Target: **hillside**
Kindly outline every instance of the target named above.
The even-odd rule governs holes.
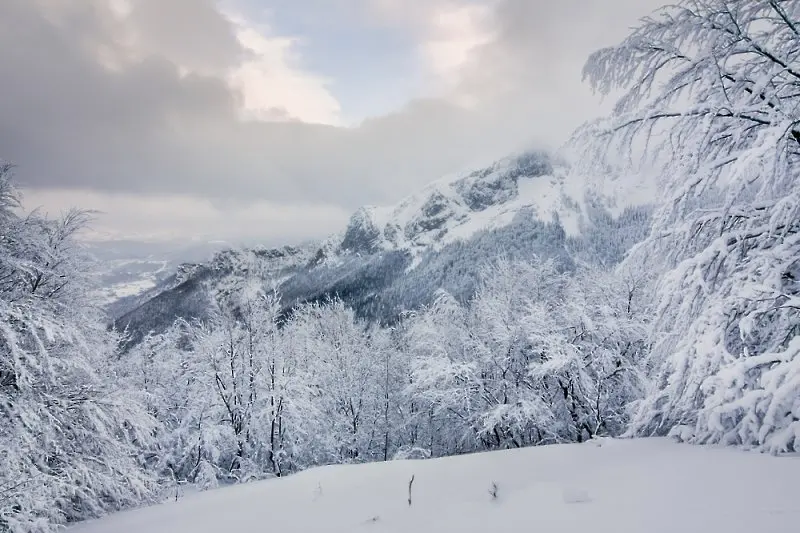
[[[104,519],[71,527],[72,533],[216,533],[220,531],[343,532],[357,531],[435,533],[455,531],[462,533],[541,531],[552,533],[612,532],[617,533],[713,533],[781,533],[795,530],[800,520],[800,505],[795,490],[800,468],[798,457],[774,457],[728,449],[682,445],[661,439],[622,441],[604,439],[583,444],[556,445],[423,461],[408,461],[315,468],[293,476],[188,495],[153,507],[116,514]],[[413,474],[412,505],[408,505],[408,483]],[[496,500],[489,493],[494,482],[497,488]]]
[[[119,327],[128,327],[138,336],[149,331],[161,332],[176,318],[202,318],[213,291],[237,277],[259,275],[267,287],[277,286],[286,310],[302,303],[341,298],[363,318],[392,324],[402,312],[430,303],[436,291],[443,288],[464,302],[472,295],[481,267],[499,257],[527,260],[535,256],[556,259],[563,269],[570,269],[575,259],[614,264],[629,247],[643,237],[647,231],[652,194],[645,182],[598,177],[590,180],[572,173],[567,165],[545,152],[530,152],[501,160],[485,168],[459,176],[443,178],[391,207],[363,207],[353,214],[347,227],[315,247],[267,251],[231,250],[219,253],[212,261],[192,267],[188,275],[171,278],[134,300],[111,308],[125,310],[112,316]],[[251,265],[247,271],[230,267],[237,263]]]
[[[209,262],[196,264],[185,264],[178,267],[177,271],[152,289],[139,296],[132,297],[132,301],[118,302],[114,308],[123,310],[118,316],[112,317],[118,329],[129,329],[133,344],[149,331],[161,332],[177,318],[192,319],[205,319],[210,308],[214,292],[227,290],[252,276],[264,280],[265,284],[290,277],[309,259],[309,249],[288,246],[280,249],[268,249],[258,248],[234,251],[228,250],[218,252]]]

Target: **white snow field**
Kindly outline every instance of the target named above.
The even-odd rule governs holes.
[[[800,531],[800,457],[775,457],[752,452],[678,444],[664,439],[602,440],[582,444],[558,445],[422,461],[400,461],[372,464],[315,468],[293,476],[192,494],[177,501],[126,512],[71,527],[72,533],[200,533],[311,532],[496,533],[500,532],[571,533],[790,533]],[[413,474],[412,505],[408,504],[408,484]],[[494,482],[497,488],[496,500],[490,494]]]

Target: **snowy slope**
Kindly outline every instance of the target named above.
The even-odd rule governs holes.
[[[71,528],[73,533],[200,533],[274,531],[282,533],[302,532],[471,533],[501,532],[628,533],[786,533],[800,528],[800,501],[797,490],[800,473],[800,457],[774,457],[733,450],[675,444],[662,438],[630,441],[605,440],[583,444],[558,445],[424,461],[398,461],[387,463],[316,468],[290,477],[194,494],[154,507],[122,513]],[[408,483],[413,474],[412,505],[408,507]],[[488,494],[493,482],[497,484],[497,500]]]
[[[654,184],[641,176],[584,176],[570,169],[568,165],[550,154],[532,151],[506,158],[487,167],[470,173],[447,177],[432,183],[417,193],[390,207],[365,206],[352,216],[344,232],[330,237],[320,251],[320,256],[335,263],[340,255],[350,253],[369,254],[381,251],[403,250],[414,256],[431,249],[437,250],[453,242],[466,240],[480,231],[494,229],[508,225],[521,210],[533,211],[540,221],[551,221],[556,214],[568,234],[576,235],[587,195],[614,214],[618,214],[624,207],[649,203],[655,199]]]

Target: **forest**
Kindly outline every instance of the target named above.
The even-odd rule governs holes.
[[[671,436],[684,442],[736,446],[774,454],[800,451],[800,9],[797,0],[685,0],[646,19],[619,45],[595,52],[586,63],[583,77],[597,91],[618,98],[612,115],[578,129],[564,150],[574,155],[574,171],[591,176],[601,160],[609,165],[658,168],[661,199],[633,244],[620,237],[612,220],[595,220],[592,237],[567,269],[552,257],[515,255],[488,260],[466,294],[453,294],[441,279],[434,300],[388,324],[362,317],[336,297],[303,304],[282,315],[280,295],[256,276],[218,290],[205,320],[177,320],[166,332],[150,335],[125,351],[127,332],[110,329],[94,297],[92,269],[76,237],[90,215],[77,209],[56,220],[23,211],[9,163],[0,172],[0,532],[39,532],[176,494],[185,483],[205,488],[295,473],[313,466],[430,457],[613,437]]]

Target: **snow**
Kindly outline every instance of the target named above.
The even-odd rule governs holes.
[[[518,194],[516,198],[504,203],[490,207],[482,211],[474,212],[462,222],[455,224],[447,233],[446,241],[466,240],[480,231],[500,228],[511,223],[514,217],[525,208],[532,208],[540,219],[548,221],[552,219],[553,212],[558,211],[560,215],[565,209],[561,202],[560,186],[563,182],[563,176],[554,175],[552,176],[541,176],[533,178],[521,178],[518,183]],[[577,225],[565,229],[569,232],[577,233]]]
[[[409,250],[413,253],[429,246],[438,249],[458,240],[466,240],[479,231],[498,228],[510,223],[518,211],[525,207],[533,207],[540,213],[551,213],[556,204],[552,203],[552,197],[558,195],[552,190],[559,179],[554,176],[546,176],[519,179],[519,195],[511,201],[498,203],[480,211],[473,211],[467,206],[458,190],[459,183],[469,178],[462,174],[453,174],[434,181],[417,193],[411,195],[393,206],[366,206],[364,210],[375,226],[383,232],[388,225],[400,228],[400,241],[394,244],[397,248]],[[414,221],[423,217],[422,213],[425,204],[434,196],[441,196],[452,211],[444,227],[431,232],[423,232],[410,240],[401,231]],[[494,163],[492,173],[480,180],[488,181],[498,174],[508,171],[508,167],[517,161],[513,156]]]
[[[98,298],[101,305],[108,305],[122,298],[130,296],[136,296],[142,294],[146,291],[156,287],[157,283],[155,279],[147,278],[114,284],[100,291]]]
[[[510,531],[647,533],[784,532],[796,530],[800,520],[800,501],[797,497],[797,481],[800,477],[800,456],[777,457],[728,449],[678,444],[667,439],[616,440],[604,439],[581,444],[557,445],[421,461],[409,461],[315,468],[290,477],[191,494],[174,501],[72,526],[71,533],[217,533],[221,531],[340,532],[442,532],[477,533]],[[412,505],[408,506],[408,486],[413,474]]]
[[[140,295],[157,286],[160,281],[167,276],[173,265],[167,260],[148,258],[142,259],[130,259],[106,260],[102,261],[103,270],[98,273],[101,281],[97,296],[100,304],[105,306],[125,297]]]
[[[365,206],[358,212],[385,236],[389,227],[395,228],[396,241],[390,242],[384,238],[382,244],[384,248],[408,250],[413,255],[430,248],[439,249],[454,242],[467,240],[480,231],[498,229],[511,223],[517,213],[530,208],[543,221],[550,221],[556,213],[567,234],[576,236],[580,230],[580,223],[587,193],[602,201],[603,205],[616,217],[627,207],[651,203],[657,198],[658,188],[654,176],[643,172],[624,176],[600,175],[588,176],[563,165],[555,165],[552,174],[533,177],[521,177],[517,183],[517,193],[513,198],[490,205],[480,210],[470,209],[459,188],[467,182],[491,182],[517,164],[517,157],[510,157],[493,163],[490,174],[476,178],[468,174],[451,175],[436,181],[393,206]],[[442,199],[448,211],[444,225],[429,231],[421,231],[409,236],[403,231],[415,222],[424,219],[424,207],[433,197]]]
[[[453,182],[450,178],[434,182],[419,193],[411,196],[392,207],[381,207],[369,206],[365,208],[374,225],[383,232],[388,225],[400,228],[400,240],[392,246],[414,253],[429,248],[440,249],[447,245],[460,240],[467,240],[480,231],[495,229],[510,224],[516,214],[525,207],[531,207],[545,220],[551,219],[554,211],[560,211],[559,194],[556,185],[560,180],[554,176],[541,176],[534,178],[522,178],[519,183],[519,194],[512,200],[490,206],[484,210],[474,211],[467,206],[456,188],[458,182]],[[415,220],[422,218],[423,207],[428,200],[435,196],[443,197],[452,211],[443,227],[431,232],[421,232],[409,240],[402,230]],[[567,229],[573,232],[577,230],[577,224]]]

